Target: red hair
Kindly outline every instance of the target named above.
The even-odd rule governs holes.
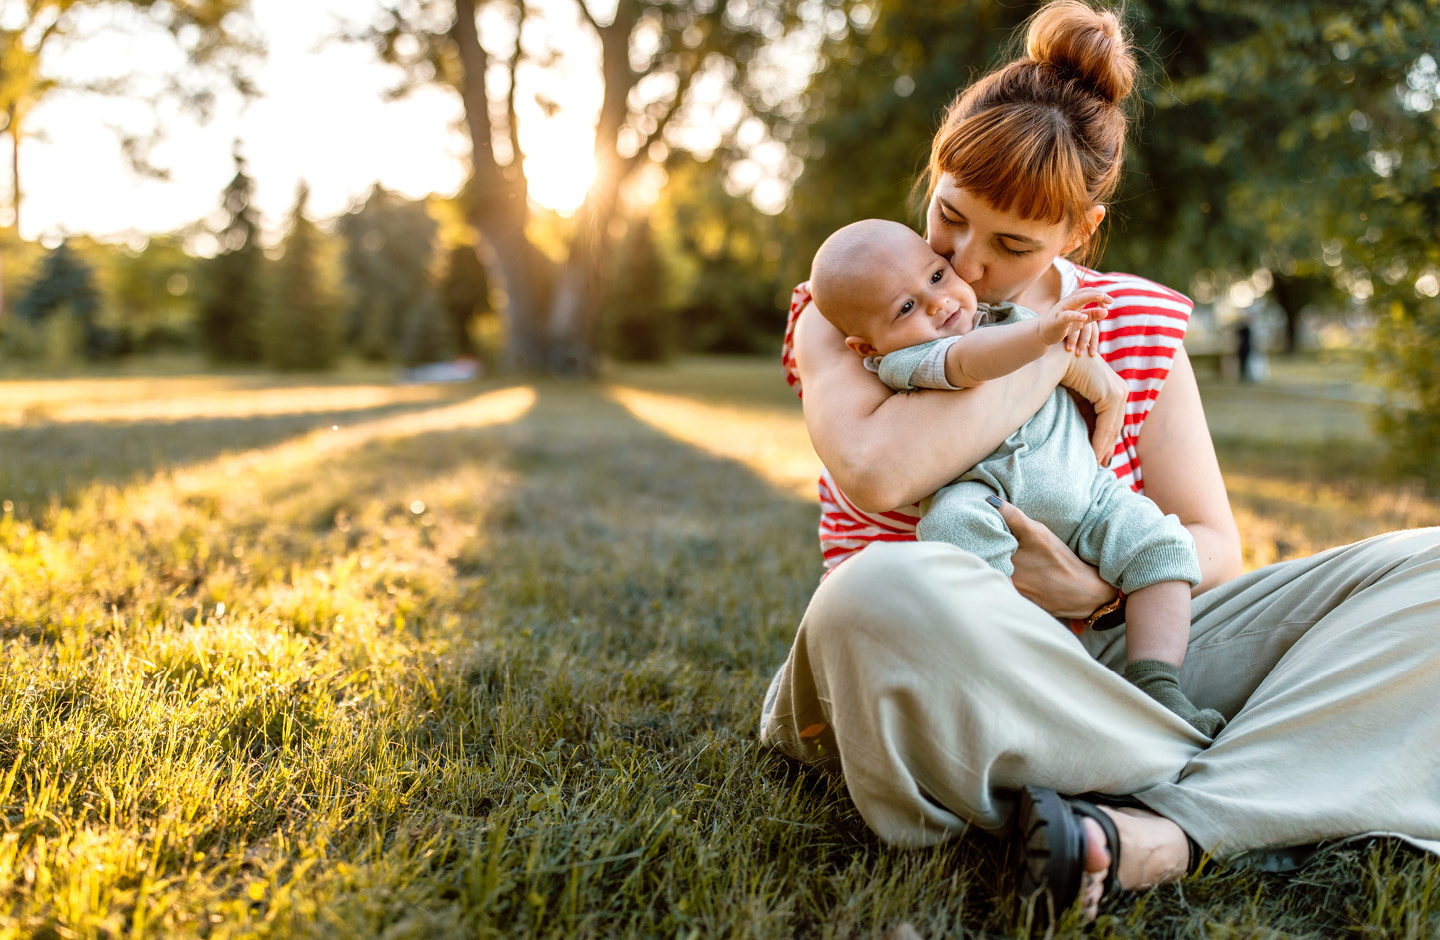
[[[1078,231],[1090,206],[1103,205],[1113,194],[1120,178],[1128,119],[1122,105],[1135,83],[1137,64],[1115,13],[1098,10],[1079,0],[1054,0],[1032,16],[1026,31],[1026,55],[977,80],[952,103],[933,142],[926,180],[927,202],[942,175],[949,175],[960,188],[1003,212],[1052,223],[1064,221]]]

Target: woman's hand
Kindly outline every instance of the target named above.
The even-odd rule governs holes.
[[[1018,592],[1054,616],[1065,618],[1085,618],[1117,595],[1116,589],[1099,577],[1097,570],[1076,556],[1069,547],[1044,525],[1031,519],[1015,506],[1002,500],[998,509],[1019,546],[1012,558],[1014,569],[1012,581]]]
[[[1092,437],[1092,446],[1100,466],[1107,466],[1121,432],[1129,390],[1127,385],[1102,358],[1088,356],[1074,356],[1069,359],[1067,370],[1060,383],[1093,404],[1095,416]]]

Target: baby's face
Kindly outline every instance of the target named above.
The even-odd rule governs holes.
[[[865,354],[883,354],[943,337],[967,333],[975,327],[977,299],[969,284],[957,275],[946,260],[931,249],[924,239],[910,231],[876,252],[875,257],[884,259],[867,282],[864,296],[858,299],[863,306],[866,336],[848,337],[849,346]],[[871,351],[859,347],[872,346]]]

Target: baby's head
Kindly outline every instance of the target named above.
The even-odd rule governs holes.
[[[884,354],[942,337],[967,333],[973,328],[978,304],[973,290],[916,232],[899,223],[869,218],[846,226],[832,234],[815,254],[809,284],[815,304],[824,316],[845,335],[847,345],[861,355]]]

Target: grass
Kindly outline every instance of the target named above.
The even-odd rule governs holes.
[[[924,937],[1024,935],[1004,851],[981,837],[918,853],[883,847],[865,828],[837,781],[785,765],[755,743],[758,703],[816,580],[814,462],[796,404],[771,362],[702,360],[615,372],[603,386],[558,384],[395,387],[368,376],[277,381],[251,376],[127,376],[0,382],[0,937],[146,937],[878,937],[907,921]],[[1424,937],[1440,931],[1440,865],[1385,845],[1340,849],[1293,878],[1222,868],[1125,901],[1088,932],[1096,937]],[[1367,431],[1336,404],[1326,434],[1278,445],[1254,414],[1293,428],[1307,395],[1216,386],[1205,389],[1252,565],[1440,516],[1424,493],[1373,481],[1363,457]]]

